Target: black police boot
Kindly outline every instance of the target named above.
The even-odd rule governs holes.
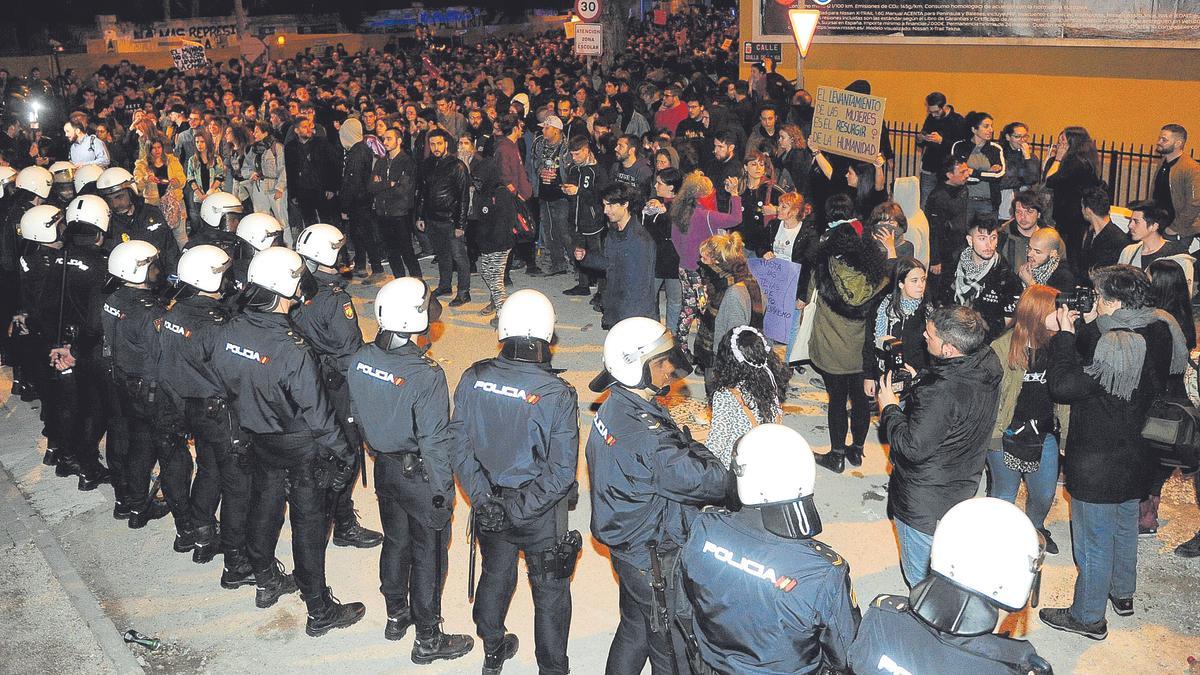
[[[285,574],[281,563],[277,560],[267,569],[255,572],[256,586],[256,593],[255,602],[257,608],[264,609],[273,606],[281,596],[296,592],[298,587],[292,574]]]
[[[67,456],[59,456],[55,470],[55,475],[59,477],[66,477],[79,474],[83,471],[78,463],[73,457]]]
[[[342,628],[350,626],[362,619],[365,614],[365,606],[360,602],[341,603],[331,594],[331,590],[327,586],[320,595],[314,598],[306,599],[308,607],[308,615],[305,632],[311,637],[319,637],[335,628]]]
[[[332,540],[334,545],[344,547],[371,548],[381,545],[383,540],[383,534],[360,526],[355,517],[344,522],[335,524]]]
[[[112,515],[114,519],[121,520],[126,520],[130,518],[131,514],[131,509],[127,502],[118,497],[114,504]]]
[[[387,601],[387,611],[388,615],[384,635],[386,639],[394,641],[402,640],[408,629],[413,623],[411,617],[411,609],[407,606],[399,606],[399,603],[394,603]]]
[[[128,521],[128,527],[132,529],[139,529],[144,527],[148,522],[162,518],[170,513],[170,509],[165,503],[154,500],[150,500],[145,508],[140,511],[131,509]]]
[[[412,662],[419,665],[427,665],[439,659],[451,660],[459,658],[470,652],[475,644],[472,636],[457,634],[444,634],[438,625],[425,628],[418,628],[411,655]]]
[[[184,528],[178,530],[173,543],[173,550],[178,553],[186,553],[190,552],[195,548],[197,539],[197,528]]]
[[[47,466],[56,466],[59,459],[58,450],[54,447],[48,447],[42,459],[42,463]]]
[[[846,462],[855,467],[861,466],[862,464],[864,453],[864,448],[859,445],[852,445],[846,448],[845,456]]]
[[[469,292],[460,292],[447,304],[451,307],[458,307],[470,302],[471,298]]]
[[[505,635],[501,642],[495,649],[485,649],[485,658],[482,675],[500,675],[504,662],[514,657],[518,651],[519,641],[516,635],[510,633]]]
[[[843,473],[845,466],[845,455],[843,449],[835,449],[824,455],[816,455],[815,460],[817,464],[835,473]]]
[[[81,491],[90,491],[94,490],[101,484],[109,483],[111,480],[111,475],[107,468],[100,466],[90,471],[84,471],[79,474],[77,488]]]
[[[231,549],[224,552],[224,564],[220,582],[221,587],[232,590],[242,586],[256,584],[256,578],[252,566],[241,549]]]
[[[194,563],[203,564],[210,562],[217,554],[219,541],[217,535],[217,528],[210,525],[206,525],[195,528],[195,544],[192,550],[192,557]]]

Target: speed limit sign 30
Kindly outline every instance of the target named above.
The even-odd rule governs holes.
[[[574,12],[581,22],[590,23],[598,22],[602,11],[602,4],[601,0],[575,0]]]

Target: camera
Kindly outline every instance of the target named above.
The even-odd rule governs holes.
[[[882,363],[882,372],[891,373],[893,389],[898,392],[911,380],[911,374],[905,366],[903,343],[900,338],[889,336],[884,336],[876,339],[876,357]]]
[[[1071,311],[1079,312],[1081,314],[1086,314],[1092,311],[1095,305],[1095,293],[1093,289],[1079,285],[1075,289],[1058,294],[1055,299],[1056,310],[1059,307],[1066,307]]]

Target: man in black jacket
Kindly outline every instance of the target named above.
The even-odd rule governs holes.
[[[437,129],[429,133],[428,140],[430,154],[421,165],[420,180],[417,198],[417,230],[429,233],[437,256],[439,283],[433,293],[434,297],[451,294],[451,276],[456,267],[458,272],[458,293],[449,303],[451,307],[458,307],[470,301],[470,267],[464,237],[469,198],[470,177],[466,165],[448,150],[453,139],[445,131]]]
[[[371,208],[371,196],[369,190],[374,155],[363,139],[362,124],[355,118],[350,118],[343,123],[339,131],[340,142],[345,151],[340,196],[341,219],[347,221],[348,227],[339,228],[348,231],[354,244],[354,256],[355,276],[359,278],[372,277],[367,283],[383,273],[377,228]],[[369,258],[372,272],[368,275],[365,269]]]
[[[416,163],[403,149],[402,131],[390,127],[384,134],[382,139],[387,154],[375,162],[369,191],[373,194],[373,209],[379,224],[379,230],[393,276],[399,278],[406,276],[421,278],[422,273],[412,245],[413,223],[412,216],[415,203],[416,181]]]
[[[917,144],[922,152],[920,181],[921,205],[925,205],[936,184],[940,182],[942,165],[947,158],[954,143],[968,135],[967,126],[963,117],[948,104],[945,95],[940,92],[933,92],[926,97],[925,101],[928,114],[917,136]]]
[[[1087,189],[1083,194],[1080,207],[1084,218],[1089,225],[1079,246],[1079,254],[1069,260],[1074,262],[1076,275],[1084,278],[1094,269],[1105,267],[1117,263],[1123,248],[1132,242],[1130,236],[1113,222],[1110,215],[1111,198],[1106,188],[1102,186]]]
[[[1011,320],[1017,302],[1023,290],[1023,285],[1005,258],[998,254],[997,222],[994,217],[976,214],[966,233],[967,248],[962,251],[946,294],[943,299],[946,304],[954,304],[969,307],[979,312],[987,325],[989,342],[999,336]]]
[[[971,220],[971,214],[966,183],[971,174],[971,169],[964,160],[949,157],[943,165],[942,179],[932,191],[924,208],[929,222],[930,289],[936,294],[943,286],[943,274],[948,276],[953,274],[960,252],[964,249],[963,237]]]
[[[572,163],[567,169],[567,177],[562,189],[569,199],[569,218],[576,245],[589,250],[599,250],[602,245],[606,222],[600,196],[610,182],[609,174],[597,162],[588,136],[575,136],[568,141]],[[599,275],[577,264],[578,285],[564,291],[565,295],[590,295],[590,286],[597,283]]]
[[[892,373],[885,373],[875,394],[881,411],[880,424],[890,444],[893,469],[889,484],[888,513],[894,521],[898,537],[901,567],[910,588],[928,576],[933,534],[938,521],[952,506],[975,495],[982,475],[990,432],[997,416],[1002,368],[997,356],[988,346],[986,325],[979,313],[965,307],[955,306],[935,310],[926,324],[926,344],[934,364],[915,381],[902,409],[892,387]]]
[[[330,218],[325,212],[337,189],[337,156],[328,139],[315,133],[316,128],[312,120],[302,116],[293,127],[294,137],[285,144],[284,152],[288,191],[292,203],[298,211],[302,221],[297,230]]]

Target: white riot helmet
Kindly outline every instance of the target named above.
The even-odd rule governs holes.
[[[338,254],[346,242],[346,236],[342,231],[331,225],[320,223],[316,223],[305,228],[296,239],[295,250],[304,258],[317,264],[332,267],[336,264]]]
[[[307,276],[311,280],[302,258],[293,250],[283,247],[276,246],[264,249],[255,254],[250,263],[247,275],[248,282],[282,297],[299,299],[305,294],[300,282]]]
[[[130,284],[141,284],[147,281],[150,268],[157,259],[159,254],[158,250],[154,245],[142,240],[131,240],[117,245],[108,256],[108,273]]]
[[[47,168],[51,174],[53,183],[73,183],[73,179],[76,168],[74,164],[68,161],[56,161]]]
[[[17,172],[12,166],[5,165],[0,167],[0,197],[4,196],[10,191],[9,189],[15,180]]]
[[[399,334],[403,337],[424,332],[432,321],[437,319],[440,314],[440,304],[431,298],[428,286],[421,279],[413,277],[401,277],[388,282],[379,291],[375,299],[375,313],[381,332],[385,331]]]
[[[19,223],[20,236],[27,241],[45,244],[49,244],[59,240],[63,218],[62,212],[58,207],[46,204],[29,208],[22,216]]]
[[[88,185],[96,183],[99,178],[103,173],[104,169],[98,165],[92,164],[87,164],[78,168],[74,173],[74,185],[76,194],[81,194]]]
[[[609,332],[605,340],[603,350],[603,362],[605,370],[593,379],[588,388],[595,392],[601,392],[616,383],[629,388],[652,388],[647,364],[658,357],[669,357],[677,375],[681,376],[690,371],[691,363],[687,356],[676,345],[673,336],[661,323],[645,317],[631,317],[618,322]]]
[[[961,635],[980,635],[994,630],[998,616],[998,608],[1016,612],[1025,606],[1039,578],[1044,555],[1043,541],[1025,513],[1013,504],[996,498],[981,497],[967,500],[956,505],[943,516],[935,531],[931,547],[930,576],[913,588],[909,597],[914,611],[927,622],[943,631]]]
[[[68,225],[75,222],[81,222],[89,224],[106,233],[108,232],[112,210],[104,199],[95,195],[82,195],[72,200],[65,211],[65,220]]]
[[[822,524],[813,500],[816,475],[815,459],[807,442],[799,432],[779,424],[767,423],[754,428],[739,440],[733,451],[729,470],[736,476],[738,496],[744,506],[759,509],[766,530],[782,537],[796,539],[814,537],[822,531]]]
[[[49,197],[53,181],[52,174],[45,168],[38,166],[29,166],[17,173],[14,183],[16,188],[25,190],[44,199]]]
[[[232,258],[221,248],[208,244],[201,244],[188,249],[181,255],[177,264],[177,276],[180,281],[201,291],[216,293],[221,289],[225,274],[232,263]]]
[[[283,231],[283,225],[271,215],[263,213],[252,213],[245,216],[238,224],[235,234],[257,251],[262,251],[273,245],[278,237]]]
[[[110,167],[102,172],[96,181],[97,190],[101,195],[108,196],[116,193],[123,189],[129,189],[136,192],[135,188],[136,184],[132,175],[125,169],[118,167]]]
[[[554,334],[556,315],[553,305],[545,295],[535,289],[522,289],[509,296],[498,313],[498,339],[502,341],[515,337],[535,338],[550,343]]]
[[[200,208],[200,217],[203,223],[210,227],[218,229],[228,229],[225,218],[226,214],[244,214],[244,208],[240,200],[230,193],[218,191],[204,198]]]

